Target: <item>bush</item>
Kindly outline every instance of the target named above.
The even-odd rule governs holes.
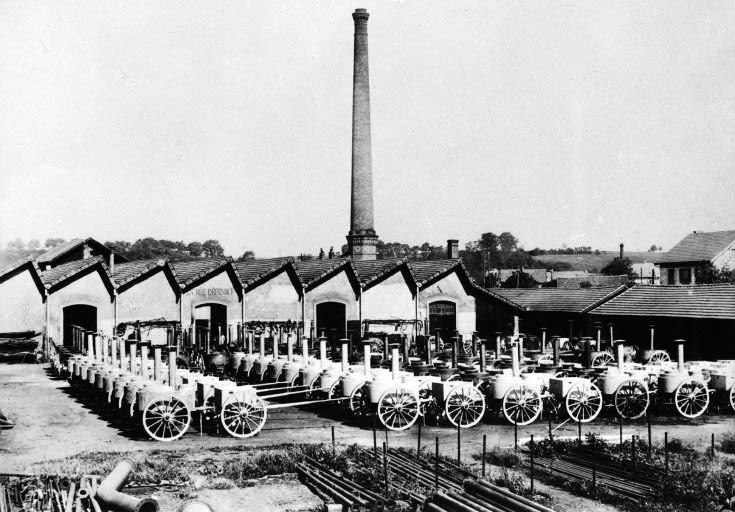
[[[720,446],[720,450],[725,453],[731,454],[735,454],[735,433],[726,433],[722,435],[722,440]]]

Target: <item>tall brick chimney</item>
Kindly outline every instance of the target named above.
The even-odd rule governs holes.
[[[619,251],[619,259],[622,260],[624,256],[624,245],[625,244],[621,243],[619,245],[620,250]]]
[[[376,246],[379,239],[374,230],[373,207],[371,140],[367,24],[369,15],[365,9],[356,9],[353,15],[355,30],[354,41],[353,102],[352,147],[351,215],[350,231],[347,237],[350,255],[356,260],[376,260]]]

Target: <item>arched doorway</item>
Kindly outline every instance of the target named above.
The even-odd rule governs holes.
[[[219,344],[219,337],[227,334],[227,306],[215,303],[209,303],[196,306],[195,311],[195,339],[197,344],[203,348],[210,348]]]
[[[329,343],[333,348],[337,346],[339,340],[346,336],[346,305],[336,302],[325,302],[316,305],[316,335],[320,337],[323,331]]]
[[[79,304],[64,307],[62,311],[63,317],[63,344],[66,346],[74,346],[72,325],[91,331],[97,331],[97,308],[94,306]]]
[[[440,336],[445,343],[448,343],[455,334],[456,328],[456,303],[448,301],[437,301],[429,304],[429,318],[430,334],[434,334],[437,328],[440,330]]]

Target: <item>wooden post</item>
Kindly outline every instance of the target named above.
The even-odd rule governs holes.
[[[421,450],[421,421],[419,421],[418,424],[418,431],[417,450],[417,456],[420,456]]]
[[[534,437],[531,433],[530,454],[530,461],[531,465],[530,472],[530,487],[531,495],[535,494],[534,493],[534,471],[535,467],[534,460],[534,441],[533,443]]]
[[[335,427],[333,426],[331,426],[331,430],[332,448],[332,453],[333,457],[335,456],[336,452],[335,433]]]
[[[514,451],[517,452],[518,450],[518,428],[517,421],[514,421]]]
[[[375,419],[373,416],[372,426],[373,432],[374,450],[373,448],[374,456],[378,457],[377,456],[377,435],[375,423]]]
[[[648,444],[648,460],[650,463],[652,456],[652,431],[650,415],[646,413],[647,424]]]
[[[553,437],[552,420],[552,416],[550,410],[548,413],[548,426],[549,438],[550,442],[553,442]]]
[[[459,425],[457,427],[457,465],[460,466],[461,462],[461,429]],[[713,435],[713,440],[714,438],[714,433]]]
[[[438,490],[439,467],[439,439],[437,435],[436,440],[435,465],[435,490]]]
[[[486,435],[483,435],[483,439],[482,460],[482,477],[485,477],[486,473],[486,444],[487,440]]]
[[[387,446],[384,442],[383,447],[383,466],[384,478],[386,494],[388,493],[389,487],[388,475],[387,462]]]
[[[665,465],[664,472],[666,476],[668,473],[669,466],[668,445],[668,432],[665,432],[664,437],[664,447]]]

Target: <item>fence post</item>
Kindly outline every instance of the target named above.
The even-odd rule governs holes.
[[[517,452],[518,450],[518,426],[517,421],[514,421],[514,451]]]
[[[530,475],[530,488],[532,497],[534,493],[534,471],[535,467],[534,460],[534,437],[531,433],[530,442],[530,460],[531,464]]]
[[[621,415],[619,418],[619,441],[620,455],[622,456],[623,435],[623,418]]]
[[[664,444],[665,466],[665,475],[669,474],[668,473],[669,466],[668,445],[668,432],[665,432],[664,439]]]
[[[596,484],[597,486],[596,477],[596,447],[594,443],[592,446],[592,489],[596,491]]]
[[[482,477],[486,477],[486,470],[485,466],[486,462],[486,444],[487,438],[486,440],[486,435],[483,435],[483,439],[482,460]]]
[[[385,443],[387,449],[388,447],[388,430],[386,427],[385,432]]]
[[[419,421],[418,424],[418,431],[417,450],[417,457],[420,456],[421,450],[421,421]]]
[[[715,435],[713,432],[711,435],[711,455],[713,462],[715,458]]]
[[[435,491],[438,491],[439,469],[439,439],[437,435],[436,439],[436,443],[435,464]]]
[[[332,449],[332,453],[333,457],[335,456],[336,452],[335,431],[335,427],[333,426],[331,426],[331,431]]]
[[[652,430],[650,416],[647,412],[646,415],[647,422],[648,444],[648,460],[650,463],[652,456]]]
[[[582,424],[580,420],[578,420],[578,441],[581,447],[582,441]]]
[[[632,434],[631,439],[632,460],[633,469],[635,472],[636,466],[636,436]]]
[[[548,418],[548,426],[549,438],[550,442],[553,442],[552,422],[552,417],[550,412],[549,411]]]
[[[461,429],[458,424],[457,429],[457,465],[460,466],[461,462]]]
[[[389,490],[388,472],[387,467],[387,446],[384,442],[383,447],[383,466],[384,478],[386,493],[387,494]]]
[[[377,457],[377,435],[375,422],[375,418],[373,417],[372,427],[373,431],[373,436],[374,446],[373,453],[374,451],[374,456]]]

